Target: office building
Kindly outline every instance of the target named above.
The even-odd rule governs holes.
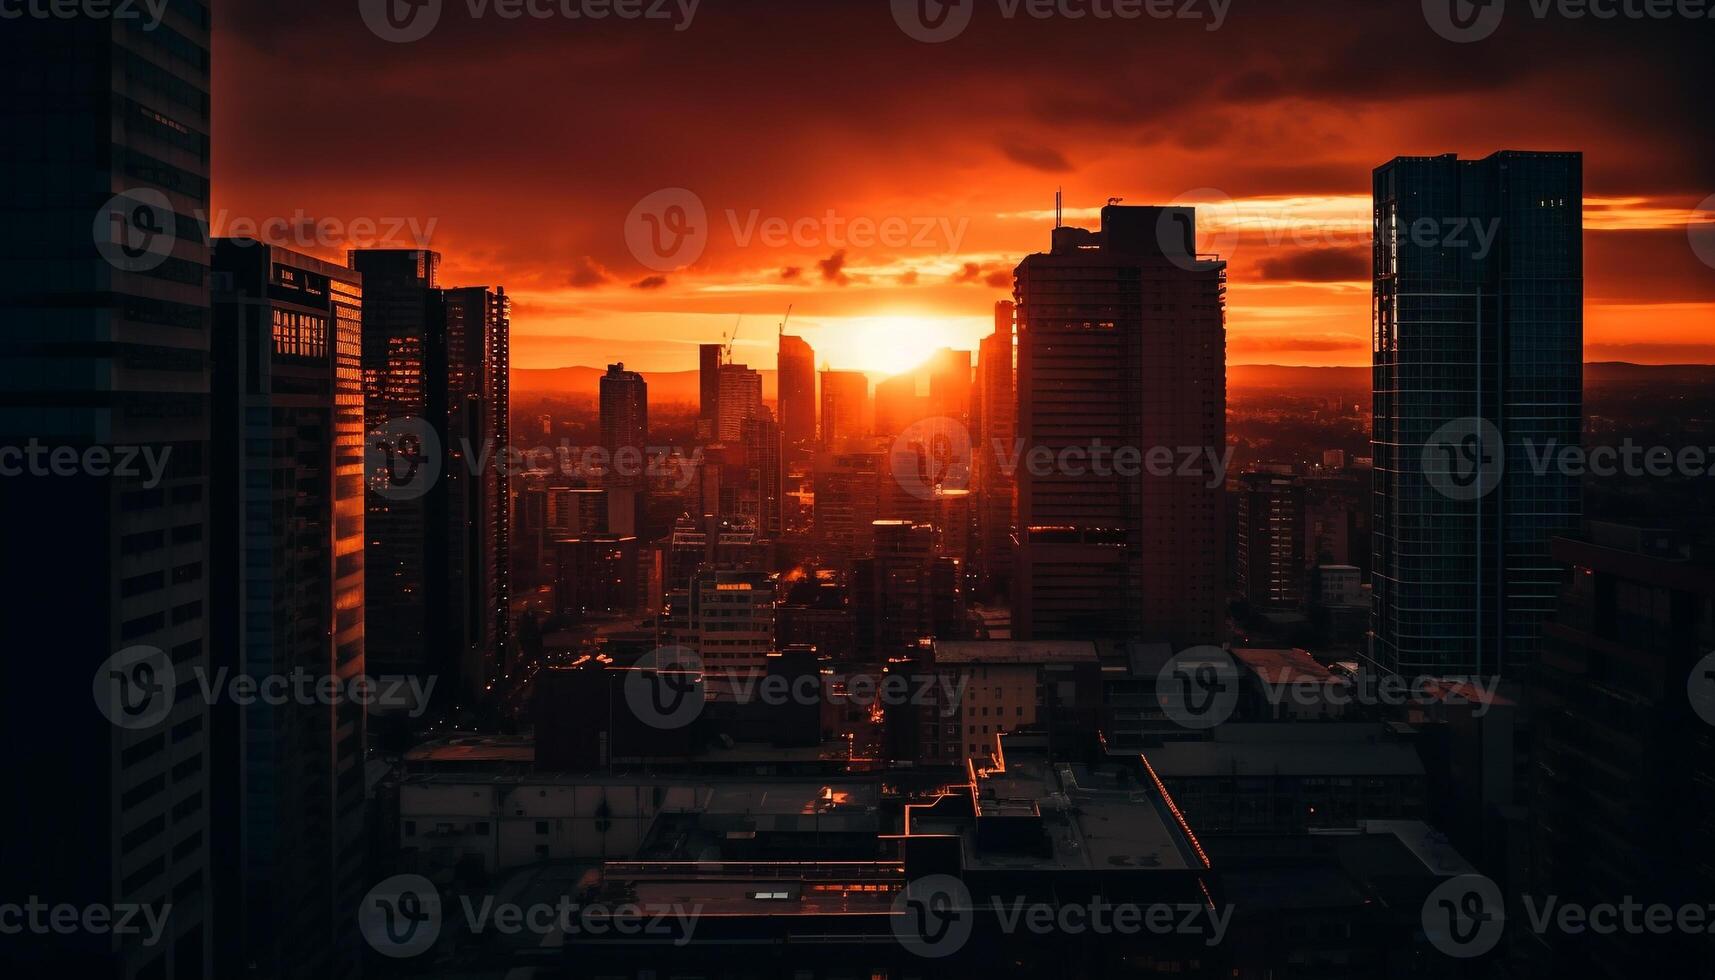
[[[364,431],[361,353],[361,278],[349,269],[245,238],[213,242],[214,289],[211,622],[219,665],[251,677],[330,677],[345,691],[364,673]],[[216,704],[214,731],[243,745],[237,768],[212,785],[217,824],[213,838],[224,855],[214,880],[237,921],[215,941],[266,976],[355,976],[362,958],[361,943],[348,926],[370,879],[366,833],[366,705],[344,697],[331,703]]]
[[[1143,639],[1182,647],[1220,641],[1225,621],[1224,502],[1215,463],[1225,453],[1225,262],[1196,254],[1193,209],[1104,206],[1099,231],[1055,227],[1050,252],[1027,256],[1016,269],[1018,432],[1026,453],[1092,452],[1096,442],[1132,453],[1133,466],[1022,466],[1017,474],[1017,550],[1013,582],[1015,635],[1024,639]],[[1164,449],[1178,461],[1169,474],[1152,471],[1142,461]],[[1190,453],[1202,457],[1192,468],[1182,464]]]
[[[934,525],[894,520],[878,520],[873,523],[873,555],[854,560],[851,591],[857,656],[864,659],[882,660],[901,654],[924,638],[960,639],[966,635],[962,566],[957,559],[937,555]]]
[[[1507,151],[1476,161],[1451,156],[1397,158],[1374,172],[1373,648],[1369,654],[1379,669],[1409,676],[1420,674],[1500,674],[1532,662],[1542,626],[1554,610],[1562,571],[1549,554],[1549,539],[1573,529],[1580,511],[1579,478],[1554,466],[1537,473],[1530,452],[1544,446],[1576,447],[1580,442],[1582,401],[1582,155]]]
[[[214,977],[217,931],[237,925],[212,907],[210,786],[233,771],[216,753],[207,701],[187,694],[210,669],[209,592],[210,293],[208,245],[199,219],[209,211],[210,17],[202,3],[165,4],[164,19],[9,15],[0,31],[0,77],[5,84],[0,226],[0,449],[42,447],[108,461],[125,472],[1,478],[0,592],[14,650],[0,707],[0,731],[14,748],[6,766],[13,797],[0,819],[7,854],[0,864],[0,895],[80,906],[172,906],[158,941],[79,930],[6,937],[10,974],[93,977]],[[89,696],[109,677],[111,717]],[[181,690],[162,685],[168,665]]]

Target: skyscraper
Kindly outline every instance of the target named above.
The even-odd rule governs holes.
[[[743,365],[730,363],[721,366],[719,373],[719,390],[715,437],[718,441],[730,443],[740,439],[744,422],[761,416],[763,412],[762,381],[760,373]]]
[[[782,334],[779,339],[777,370],[779,421],[786,449],[794,453],[812,449],[816,436],[816,380],[813,348],[800,337]]]
[[[625,472],[632,464],[631,458],[621,460],[621,450],[628,457],[641,457],[648,444],[648,419],[647,384],[640,373],[624,370],[624,364],[610,364],[599,385],[599,407],[602,444],[608,455],[612,470],[607,481],[609,486],[641,486],[644,482],[642,472]],[[647,460],[638,459],[638,465]]]
[[[68,475],[13,475],[0,480],[0,602],[14,650],[35,652],[9,658],[0,729],[11,747],[6,776],[16,792],[0,818],[7,851],[0,863],[0,894],[79,906],[171,906],[160,935],[75,931],[5,937],[14,975],[211,977],[216,920],[210,901],[209,789],[215,773],[207,699],[191,694],[208,668],[210,347],[209,251],[200,220],[209,209],[210,18],[202,3],[172,3],[158,26],[144,17],[13,15],[0,28],[0,61],[7,139],[0,148],[0,238],[0,451],[39,447],[90,462]]]
[[[447,674],[452,666],[437,646],[443,634],[429,630],[433,610],[444,604],[445,559],[431,568],[431,557],[444,549],[431,546],[428,494],[436,488],[415,482],[438,483],[438,472],[420,469],[442,464],[440,448],[421,439],[432,431],[428,373],[434,339],[444,330],[444,299],[436,284],[440,254],[430,250],[361,250],[350,253],[349,265],[363,276],[362,351],[366,430],[373,453],[376,434],[394,429],[415,430],[417,452],[433,458],[415,458],[399,472],[409,480],[395,493],[369,493],[366,517],[366,655],[373,673]]]
[[[507,665],[509,655],[508,482],[502,455],[508,443],[508,345],[511,306],[503,290],[477,286],[443,290],[436,282],[440,254],[425,250],[370,249],[350,252],[350,266],[363,274],[363,352],[366,418],[372,461],[387,460],[386,469],[371,471],[368,511],[368,657],[375,671],[437,678],[435,690],[442,698],[476,695]]]
[[[715,440],[720,396],[720,376],[724,358],[724,347],[720,344],[700,344],[698,349],[699,355],[699,416],[698,439]]]
[[[1010,452],[1015,432],[1016,394],[1014,388],[1013,343],[1013,304],[1004,300],[995,306],[995,332],[981,342],[977,367],[977,380],[974,398],[973,485],[976,491],[977,555],[979,594],[985,598],[995,591],[1007,589],[1011,576],[1014,473],[1004,462],[1002,451]]]
[[[1555,608],[1562,572],[1548,551],[1550,537],[1574,529],[1580,509],[1578,478],[1565,472],[1532,470],[1532,449],[1580,444],[1582,398],[1581,154],[1508,152],[1474,161],[1445,156],[1397,158],[1374,171],[1374,383],[1373,660],[1380,669],[1403,674],[1499,674],[1529,662],[1539,647],[1539,629]]]
[[[1017,476],[1017,552],[1013,583],[1015,636],[1025,639],[1132,638],[1182,647],[1219,641],[1224,623],[1223,499],[1214,462],[1225,451],[1225,262],[1195,254],[1195,213],[1191,208],[1111,206],[1102,208],[1100,231],[1054,228],[1051,252],[1027,256],[1016,269],[1018,434],[1026,454],[1046,449],[1058,461],[1067,450],[1093,453],[1098,444],[1128,454],[1128,466],[1021,466]],[[1149,468],[1144,461],[1165,451],[1173,455],[1175,466]],[[1181,465],[1192,454],[1199,455],[1194,468]]]
[[[510,664],[510,477],[502,456],[509,443],[509,383],[510,301],[503,288],[472,286],[444,291],[445,331],[440,347],[445,360],[431,359],[431,404],[437,421],[443,417],[449,459],[445,475],[444,525],[447,530],[448,605],[445,610],[447,635],[458,643],[459,676],[465,697],[475,697]]]
[[[870,399],[868,377],[861,372],[824,370],[821,374],[821,416],[820,425],[821,445],[825,448],[837,448],[840,440],[861,438],[869,434]]]
[[[355,271],[245,238],[213,242],[214,296],[211,606],[214,657],[219,667],[254,677],[303,675],[335,679],[344,692],[364,673],[364,429],[361,363],[361,278]],[[214,840],[226,856],[214,878],[238,920],[216,937],[225,969],[279,977],[355,975],[362,956],[349,926],[366,885],[366,706],[353,698],[282,704],[216,704],[212,731],[228,745],[234,768],[213,785]]]

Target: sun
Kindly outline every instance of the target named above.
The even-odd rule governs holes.
[[[824,319],[809,341],[815,348],[817,365],[889,375],[906,372],[924,362],[937,350],[944,348],[974,350],[982,335],[980,318],[951,318],[906,314],[882,315]]]

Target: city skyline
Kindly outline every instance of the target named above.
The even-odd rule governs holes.
[[[913,40],[878,3],[792,12],[705,4],[685,31],[665,23],[474,20],[453,4],[429,37],[397,45],[374,36],[347,3],[279,14],[241,6],[215,27],[226,52],[215,72],[228,97],[215,104],[215,214],[234,220],[363,218],[425,232],[457,281],[506,281],[514,298],[515,367],[628,365],[644,373],[695,368],[695,344],[722,336],[744,314],[735,359],[757,366],[774,362],[774,323],[794,304],[793,330],[817,350],[817,365],[895,373],[942,346],[974,350],[1005,287],[991,285],[1034,249],[1063,187],[1068,223],[1089,222],[1110,195],[1135,203],[1198,205],[1206,237],[1233,225],[1231,304],[1231,363],[1362,365],[1368,360],[1369,169],[1397,155],[1479,155],[1505,148],[1584,151],[1589,279],[1588,360],[1715,363],[1715,347],[1700,329],[1715,286],[1685,239],[1693,211],[1714,191],[1715,149],[1705,135],[1671,124],[1671,110],[1696,92],[1694,30],[1664,37],[1653,23],[1510,23],[1480,44],[1448,46],[1421,21],[1349,2],[1311,12],[1233,9],[1217,31],[1200,22],[1010,22],[982,6],[963,35],[939,45]],[[332,152],[307,156],[283,151],[306,132],[268,76],[297,76],[284,53],[311,35],[330,71],[303,81],[305,98],[359,96],[378,117],[439,128],[472,120],[529,134],[533,152],[522,161],[497,140],[453,161],[426,151],[421,137],[376,139],[357,128],[327,130]],[[633,207],[673,187],[692,192],[708,214],[707,245],[686,269],[651,267],[627,246]],[[622,57],[651,66],[625,104],[649,106],[649,127],[630,127],[618,101],[574,94],[601,91]],[[518,101],[498,92],[486,56],[503,47],[515,72],[564,99]],[[849,223],[903,221],[903,245],[853,245]],[[1047,65],[1078,62],[1117,80],[1113,88],[1085,91]],[[623,151],[592,156],[577,133],[605,126],[629,134]],[[1308,16],[1321,43],[1277,50],[1276,39]],[[1219,74],[1191,71],[1206,41],[1223,55]],[[388,178],[352,177],[335,163],[356,155]],[[1353,72],[1365,50],[1388,50],[1386,71]],[[1616,41],[1651,28],[1655,55]],[[740,96],[688,104],[681,95],[711,90]],[[933,90],[940,97],[919,107],[909,93]],[[863,70],[876,55],[896,72]]]

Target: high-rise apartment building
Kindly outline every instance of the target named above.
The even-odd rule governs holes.
[[[781,334],[777,359],[777,374],[779,421],[785,446],[790,455],[811,450],[816,438],[817,391],[813,348],[801,337]]]
[[[1129,638],[1184,647],[1220,640],[1225,614],[1223,503],[1217,460],[1225,457],[1225,262],[1195,253],[1195,213],[1191,208],[1108,206],[1101,210],[1101,229],[1054,228],[1051,252],[1030,255],[1017,266],[1015,290],[1017,325],[1017,432],[1025,454],[1048,452],[1053,465],[1021,466],[1017,474],[1017,551],[1013,582],[1015,635],[1023,639]],[[1126,454],[1126,465],[1059,465],[1060,459],[1093,459],[1097,445]],[[1160,453],[1169,452],[1175,465],[1161,467]]]
[[[364,419],[361,356],[361,277],[350,269],[246,238],[213,242],[214,306],[211,526],[211,623],[217,664],[245,677],[324,677],[346,692],[364,675]],[[227,969],[277,977],[354,976],[363,958],[350,924],[369,881],[366,786],[366,706],[355,698],[215,705],[213,727],[234,767],[214,783],[211,800],[218,819],[212,838],[226,857],[213,877],[237,921],[215,938]]]
[[[1562,570],[1548,551],[1550,537],[1574,529],[1580,509],[1579,478],[1553,467],[1539,473],[1531,463],[1544,447],[1579,445],[1582,404],[1582,186],[1580,153],[1508,152],[1473,161],[1449,156],[1397,158],[1374,172],[1373,660],[1379,669],[1402,674],[1499,674],[1529,662],[1538,648],[1541,626],[1555,609]]]
[[[0,731],[14,748],[5,768],[14,793],[1,818],[0,895],[80,907],[172,906],[159,936],[74,930],[5,937],[11,975],[212,977],[215,932],[233,924],[211,906],[210,785],[217,779],[208,704],[196,683],[208,673],[210,348],[209,251],[202,223],[209,209],[210,12],[201,2],[173,2],[157,26],[148,17],[10,16],[0,28],[0,76],[5,85],[0,226],[0,450],[57,454],[66,472],[0,478],[0,602],[14,650],[0,702]]]

